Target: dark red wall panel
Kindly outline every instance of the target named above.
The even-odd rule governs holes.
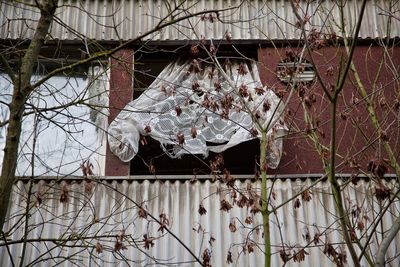
[[[111,61],[110,86],[109,104],[110,110],[109,123],[111,123],[114,119],[125,106],[128,103],[132,100],[133,94],[133,50],[129,49],[124,49],[115,53]],[[125,163],[119,160],[116,156],[112,154],[108,146],[107,147],[105,176],[125,176],[129,175],[130,167],[130,163]]]
[[[368,116],[366,103],[362,99],[357,89],[355,76],[350,72],[346,79],[343,91],[339,96],[337,116],[337,141],[339,154],[337,158],[338,172],[345,173],[351,173],[355,172],[350,163],[359,165],[365,171],[369,161],[374,158],[380,158],[384,160],[388,158],[377,133]],[[362,82],[376,107],[378,117],[386,131],[395,155],[399,161],[399,131],[398,110],[394,109],[396,101],[399,101],[399,83],[398,79],[400,62],[400,47],[389,50],[388,54],[384,54],[382,48],[377,46],[358,46],[355,51],[353,60],[360,76]],[[284,174],[293,174],[324,173],[321,157],[316,151],[314,144],[306,135],[310,130],[304,122],[304,110],[299,92],[295,91],[287,106],[290,111],[286,113],[286,120],[292,132],[284,140],[284,153],[279,168],[273,173]],[[322,156],[329,157],[330,124],[331,120],[330,110],[331,106],[318,82],[314,82],[306,88],[304,97],[315,97],[316,102],[306,109],[318,126],[313,131],[317,133],[322,145],[327,148],[326,153]],[[290,89],[277,78],[276,71],[277,64],[286,57],[287,48],[260,48],[258,52],[261,79],[263,83],[277,92],[284,91],[286,100]],[[313,59],[326,87],[335,84],[341,60],[345,58],[346,54],[343,48],[324,48],[313,52]],[[333,68],[333,76],[328,76],[329,68]],[[372,88],[376,89],[372,95]]]

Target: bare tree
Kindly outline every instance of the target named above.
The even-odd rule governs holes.
[[[95,213],[89,215],[87,227],[73,230],[74,222],[91,207],[91,192],[95,186],[93,180],[93,165],[88,159],[79,165],[75,162],[77,170],[81,169],[87,180],[84,184],[84,193],[77,191],[76,195],[67,182],[63,181],[68,173],[61,175],[60,169],[64,163],[60,163],[58,170],[49,164],[49,173],[55,173],[59,178],[58,183],[49,186],[35,185],[36,173],[35,162],[39,162],[46,166],[45,158],[40,158],[40,153],[36,152],[36,141],[43,129],[43,121],[61,129],[84,148],[97,150],[82,140],[78,140],[74,134],[81,132],[81,124],[91,124],[96,126],[98,131],[105,131],[101,122],[95,120],[107,116],[107,103],[100,101],[104,94],[104,90],[97,91],[96,83],[104,77],[107,67],[102,70],[103,62],[120,50],[130,45],[135,44],[168,26],[178,25],[182,21],[203,15],[236,8],[231,8],[202,11],[195,13],[190,12],[191,3],[182,2],[164,2],[166,13],[154,27],[128,41],[122,41],[115,47],[107,49],[95,44],[87,45],[87,38],[82,33],[70,28],[60,20],[58,10],[71,7],[66,3],[51,0],[28,3],[6,2],[1,4],[8,5],[15,5],[16,11],[33,10],[33,15],[40,13],[33,29],[28,26],[26,30],[33,31],[33,38],[28,42],[16,43],[4,48],[0,55],[1,65],[6,74],[4,92],[11,95],[4,104],[8,109],[1,123],[2,127],[6,126],[5,143],[0,184],[1,207],[0,226],[2,230],[6,219],[16,218],[15,224],[5,232],[2,232],[3,246],[10,253],[10,245],[23,243],[19,265],[34,265],[50,257],[75,262],[74,254],[79,256],[82,250],[94,251],[98,254],[107,251],[116,254],[116,258],[130,264],[135,263],[135,259],[126,258],[118,252],[129,247],[151,247],[156,237],[145,234],[139,237],[128,238],[122,226],[118,231],[114,226],[106,235],[98,234],[102,231],[87,232],[94,224],[113,225],[109,222],[116,218],[115,214],[108,214],[101,218]],[[59,62],[50,56],[48,60],[56,66],[40,73],[40,63],[47,55],[44,47],[47,42],[51,42],[50,27],[62,27],[70,34],[74,34],[86,44],[83,59]],[[10,205],[10,196],[16,180],[16,170],[20,157],[27,157],[27,167],[31,172],[27,190],[27,197],[22,198],[25,205],[21,214],[10,214],[11,218],[7,218],[7,212]],[[42,205],[42,200],[48,195],[59,194],[59,202],[64,203],[71,201],[71,195],[81,208],[71,213],[66,213],[38,224],[31,224],[29,217],[37,212],[45,214],[55,207],[51,204]],[[48,83],[59,74],[71,73],[78,68],[93,62],[101,69],[92,68],[91,80],[88,86],[83,88],[79,79],[68,79],[63,83],[52,87],[53,82]],[[138,209],[138,216],[147,219],[149,225],[156,222],[162,235],[166,233],[176,237],[168,228],[168,219],[165,215],[157,218],[141,208],[143,203],[138,203],[131,199],[132,206],[126,206],[125,210]],[[20,147],[26,146],[21,141],[23,120],[30,116],[34,116],[33,122],[34,130],[28,139],[30,154],[18,155]],[[35,238],[30,237],[35,226],[49,224],[51,220],[61,227],[59,238],[46,237],[46,233],[34,234]],[[46,242],[56,246],[50,246],[32,262],[23,261],[25,256],[35,246],[35,242]],[[84,105],[91,109],[90,120],[70,111],[75,107]],[[24,233],[19,240],[7,240],[10,234],[21,229]],[[117,195],[119,205],[113,211],[119,213],[119,209],[124,206],[123,195],[120,191]],[[73,7],[89,16],[100,17],[100,15],[87,12],[79,4]],[[186,245],[181,242],[183,247],[194,257],[195,261],[202,262]],[[74,247],[73,255],[65,255],[62,250]],[[113,245],[106,245],[101,238],[109,239],[114,238]],[[87,244],[86,240],[98,240],[97,244]],[[109,25],[109,29],[117,31],[117,25]],[[61,114],[62,118],[59,122],[54,117]],[[48,102],[47,95],[53,98],[53,103]],[[157,260],[149,256],[145,262]],[[18,264],[14,260],[10,254],[12,265]],[[70,144],[65,144],[64,148],[68,150]],[[65,225],[64,220],[73,220]],[[114,17],[111,10],[109,16]],[[64,153],[62,157],[69,156]],[[58,254],[56,258],[52,253]],[[21,18],[28,20],[32,18]]]
[[[391,19],[387,19],[386,32],[386,39],[379,40],[377,47],[369,48],[362,59],[365,65],[355,64],[355,52],[357,62],[364,48],[356,47],[361,27],[367,2],[363,0],[360,4],[354,27],[349,29],[347,18],[344,12],[347,2],[332,3],[331,7],[315,6],[311,3],[291,2],[301,40],[297,48],[292,46],[285,50],[277,49],[276,53],[286,54],[278,68],[278,77],[288,85],[280,95],[287,95],[282,100],[283,107],[295,107],[291,102],[293,90],[297,95],[292,102],[301,101],[295,114],[291,109],[287,112],[293,136],[297,130],[314,148],[316,153],[321,159],[321,167],[326,173],[311,186],[306,186],[297,194],[278,205],[274,204],[274,182],[267,188],[266,161],[265,149],[268,141],[256,115],[253,119],[262,134],[260,152],[261,192],[236,188],[233,177],[227,170],[221,180],[226,182],[228,189],[225,194],[233,201],[227,202],[225,198],[221,198],[221,210],[229,211],[235,204],[240,207],[246,206],[257,213],[261,212],[263,219],[263,228],[265,265],[270,267],[273,246],[281,246],[280,255],[284,264],[292,260],[296,262],[303,261],[308,254],[307,249],[311,246],[318,248],[339,267],[347,263],[349,254],[353,265],[361,267],[361,260],[372,266],[383,266],[385,262],[391,262],[392,257],[385,258],[389,244],[394,241],[399,229],[398,210],[394,216],[394,225],[388,228],[383,226],[382,217],[391,214],[391,209],[395,209],[398,202],[398,148],[397,140],[398,124],[398,64],[395,58],[398,52],[391,37]],[[337,214],[332,225],[337,225],[341,237],[337,248],[330,242],[331,231],[317,231],[313,239],[309,232],[303,234],[306,245],[287,245],[287,241],[282,238],[280,245],[270,243],[270,216],[279,214],[279,210],[292,202],[295,209],[301,206],[300,198],[305,202],[310,201],[317,184],[324,179],[328,179]],[[370,181],[372,189],[360,200],[351,199],[350,195],[361,175]],[[243,243],[243,250],[252,252],[257,244],[248,237]],[[311,23],[316,16],[322,16],[325,24],[316,29]],[[315,82],[303,78],[310,67],[314,70]],[[349,170],[353,173],[349,179],[342,179],[337,174]],[[235,90],[246,102],[250,101],[238,85]],[[330,57],[324,50],[340,56],[328,64]],[[397,3],[389,3],[387,14],[392,14]],[[396,177],[388,183],[385,178],[388,171]],[[231,232],[236,230],[235,220],[228,225]],[[232,254],[228,251],[228,261],[232,262]],[[320,228],[330,229],[331,225],[321,225]],[[375,231],[381,226],[381,237]],[[338,16],[330,16],[336,8]],[[214,49],[203,47],[210,54]],[[303,120],[300,127],[297,123],[299,119]],[[199,212],[205,213],[204,208],[199,208]],[[371,222],[374,227],[365,227]],[[321,236],[327,237],[324,243]],[[380,205],[377,210],[373,205]],[[262,207],[257,207],[260,201]],[[255,111],[247,110],[250,114]]]

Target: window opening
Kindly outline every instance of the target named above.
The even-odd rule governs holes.
[[[94,168],[93,172],[99,175],[103,175],[104,168],[105,140],[105,135],[108,113],[107,107],[108,103],[107,88],[108,81],[106,70],[100,66],[86,67],[85,74],[72,72],[65,75],[53,76],[42,85],[34,90],[27,101],[25,113],[27,114],[23,119],[21,138],[18,159],[17,176],[31,176],[31,166],[32,155],[34,151],[35,166],[34,175],[58,176],[63,175],[81,175],[80,164],[89,159]],[[7,75],[0,73],[0,90],[3,92],[0,97],[3,104],[0,104],[0,121],[6,121],[10,115],[6,103],[10,103],[13,89],[11,82]],[[36,75],[32,76],[33,81],[38,80],[50,70],[42,65],[37,68]],[[0,160],[3,156],[3,148],[5,144],[5,137],[6,125],[0,129]],[[35,133],[37,135],[35,148],[33,148],[33,141]],[[80,104],[83,100],[87,104]],[[37,125],[35,131],[34,125]]]
[[[234,111],[233,104],[228,106],[228,113],[235,113],[232,117],[224,117],[222,106],[213,110],[210,106],[204,107],[205,98],[232,96],[237,97],[238,93],[233,91],[225,80],[222,87],[223,93],[214,93],[215,81],[214,76],[222,80],[218,73],[206,75],[217,70],[207,65],[203,66],[204,70],[194,71],[196,61],[181,60],[170,63],[170,57],[166,59],[137,60],[135,64],[134,97],[141,96],[132,102],[125,108],[111,125],[109,129],[109,139],[111,150],[119,156],[121,160],[127,161],[131,159],[131,174],[166,174],[210,174],[210,168],[206,166],[215,155],[222,152],[225,159],[225,167],[233,173],[248,174],[255,171],[259,148],[259,142],[251,132],[252,121],[248,113],[238,110]],[[244,75],[238,76],[242,64],[235,62],[225,68],[233,80],[246,86],[252,86],[249,90],[250,94],[242,94],[241,97],[248,97],[252,93],[253,97],[257,98],[255,88],[261,87],[256,66],[252,63],[243,64],[247,69]],[[182,116],[186,116],[196,126],[197,132],[208,138],[200,139],[195,137],[189,138],[190,134],[188,128],[180,128]],[[263,106],[255,100],[253,109]],[[194,88],[195,81],[201,83],[200,89]],[[218,127],[229,129],[218,134]],[[180,144],[179,134],[186,137]],[[134,142],[134,146],[127,146],[123,144]],[[129,128],[129,132],[124,132],[125,125]],[[204,142],[204,145],[196,146],[198,142]],[[203,159],[204,154],[208,154],[209,158]],[[271,106],[277,105],[272,99]],[[205,130],[207,124],[212,128]],[[161,99],[167,102],[156,102]],[[237,84],[234,90],[241,86]],[[146,111],[149,106],[152,111]],[[148,134],[152,137],[142,137]],[[209,133],[199,133],[203,132],[212,131]],[[192,72],[196,73],[193,78]],[[231,124],[236,127],[227,126]],[[190,109],[193,103],[194,108]]]

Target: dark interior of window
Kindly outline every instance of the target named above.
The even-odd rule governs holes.
[[[131,162],[131,175],[147,175],[151,174],[162,175],[205,175],[210,174],[211,170],[209,166],[211,161],[217,154],[210,152],[206,159],[201,155],[185,155],[178,159],[173,159],[166,155],[160,146],[159,142],[150,137],[146,137],[147,144],[140,144],[138,154]],[[188,58],[193,57],[187,50],[182,49],[174,52],[140,53],[135,54],[134,77],[134,99],[138,97],[155,79],[157,76],[171,61],[183,56]],[[255,139],[231,148],[223,152],[224,166],[220,170],[222,174],[224,168],[235,174],[255,174],[257,166],[256,163],[259,157],[259,140]],[[248,51],[256,51],[256,49],[248,49]]]
[[[160,146],[159,142],[148,137],[146,145],[140,145],[139,149],[139,153],[131,162],[131,175],[147,175],[152,174],[151,166],[153,166],[156,174],[161,175],[181,175],[190,174],[203,175],[210,174],[211,170],[209,166],[211,160],[215,159],[216,153],[210,152],[208,157],[204,159],[202,155],[185,155],[180,159],[172,159],[164,153]],[[224,160],[224,164],[220,169],[221,174],[225,168],[234,174],[253,174],[257,171],[257,167],[256,163],[259,157],[259,139],[255,139],[250,141],[240,144],[227,150],[222,153]]]

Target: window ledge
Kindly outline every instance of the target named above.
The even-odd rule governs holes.
[[[150,175],[130,175],[128,176],[93,176],[93,179],[104,180],[129,180],[133,181],[150,180],[158,181],[165,180],[191,180],[195,177],[192,175],[156,175],[158,176]],[[297,180],[295,179],[316,179],[324,177],[325,174],[319,173],[312,174],[286,174],[268,175],[268,178]],[[70,175],[65,177],[49,176],[45,176],[35,177],[35,180],[83,180],[87,178],[83,176],[76,176]],[[254,179],[254,174],[242,174],[238,175],[232,174],[235,178],[241,180]],[[195,180],[212,180],[215,178],[211,175],[197,175]],[[347,173],[339,173],[337,177],[344,178],[348,178],[353,174]],[[386,174],[384,178],[391,179],[396,178],[396,174]],[[17,177],[18,180],[29,180],[31,177]],[[363,175],[358,175],[359,178],[367,178],[367,176]]]

